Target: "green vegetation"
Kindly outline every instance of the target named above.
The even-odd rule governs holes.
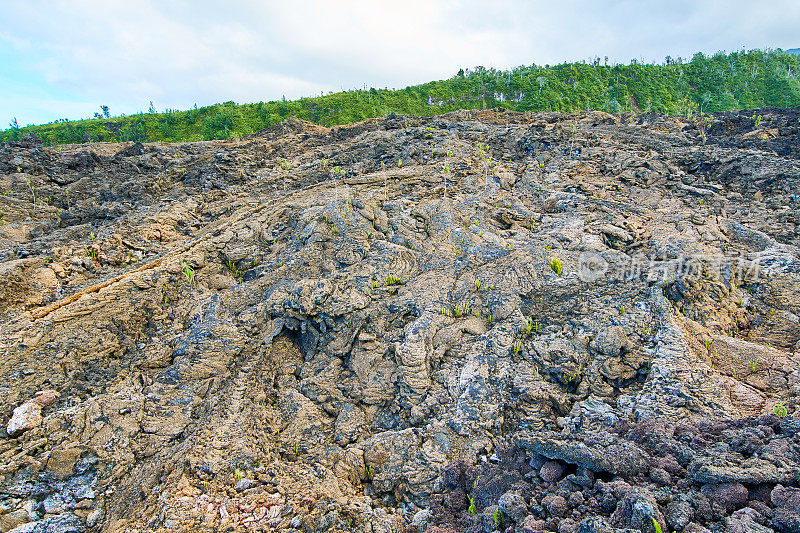
[[[784,402],[780,401],[782,402],[777,402],[774,406],[773,411],[776,415],[782,418],[788,415],[788,410],[785,405]]]
[[[182,264],[182,270],[189,284],[193,285],[195,281],[195,273],[192,267],[188,263],[184,261]]]
[[[493,522],[496,530],[502,531],[504,528],[504,517],[502,509],[501,510],[498,506],[495,510],[493,517]]]
[[[536,328],[536,332],[538,333],[540,328],[538,323],[534,325],[534,321],[532,317],[530,318],[529,318],[525,326],[525,333],[528,337],[529,336],[534,328],[535,327]]]
[[[387,286],[400,285],[401,285],[405,282],[400,277],[393,275],[395,274],[391,274],[386,277],[385,281],[385,285]]]
[[[76,121],[60,120],[46,125],[19,127],[15,119],[0,135],[0,141],[12,141],[34,131],[47,145],[103,141],[153,141],[172,142],[238,138],[261,130],[293,116],[327,126],[352,123],[372,117],[386,116],[392,112],[427,116],[462,109],[504,108],[517,111],[571,111],[591,109],[613,112],[641,110],[683,115],[769,106],[784,107],[800,106],[800,56],[788,52],[752,50],[707,56],[699,52],[689,61],[667,57],[663,64],[643,64],[635,60],[627,65],[604,65],[600,60],[540,66],[522,66],[507,70],[479,68],[460,72],[451,78],[396,90],[378,89],[344,91],[316,97],[238,105],[230,102],[184,111],[170,110],[109,118],[107,108],[91,119]]]
[[[522,341],[518,340],[514,342],[513,347],[513,353],[515,356],[518,355],[522,348]]]
[[[27,175],[26,175],[24,179],[32,195],[32,202],[35,209],[36,204],[36,200],[35,189],[33,186],[31,181]]]
[[[654,518],[652,518],[653,523],[655,531],[655,533],[662,533],[662,529],[658,521]]]
[[[470,503],[467,511],[469,515],[473,516],[476,514],[477,510],[474,500],[471,495],[467,495],[468,498]]]
[[[229,259],[225,259],[225,264],[226,268],[230,271],[234,278],[239,278],[242,273],[235,262]]]
[[[557,258],[553,258],[549,260],[549,263],[552,270],[559,276],[562,274],[563,268],[561,261]]]

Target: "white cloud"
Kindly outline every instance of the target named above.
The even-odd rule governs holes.
[[[110,105],[115,113],[146,109],[150,100],[162,107],[181,108],[230,100],[243,102],[316,95],[324,91],[370,86],[397,87],[451,76],[459,67],[488,66],[508,68],[523,64],[544,64],[606,55],[621,62],[636,58],[661,61],[665,55],[690,57],[694,51],[714,52],[721,49],[800,46],[795,28],[800,27],[800,3],[793,0],[755,1],[563,0],[557,3],[540,1],[410,0],[391,2],[381,0],[207,1],[112,0],[30,1],[4,5],[6,23],[0,42],[0,80],[19,77],[36,90],[26,94],[9,94],[13,87],[0,88],[0,114],[18,113],[22,121],[43,121],[64,116],[90,103]]]

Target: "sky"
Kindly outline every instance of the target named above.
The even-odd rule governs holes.
[[[380,0],[213,0],[68,0],[0,0],[4,21],[0,29],[0,130],[15,117],[20,125],[90,117],[107,104],[113,116],[148,110],[151,100],[157,110],[182,109],[233,100],[238,103],[290,99],[349,89],[376,87],[396,88],[452,77],[459,69],[481,66],[503,69],[532,64],[550,64],[609,56],[609,61],[627,63],[632,59],[663,62],[665,56],[689,58],[696,52],[800,47],[800,1],[796,0],[563,0],[559,1],[485,0],[405,0],[401,2]]]

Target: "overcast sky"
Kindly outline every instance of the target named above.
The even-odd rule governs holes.
[[[800,48],[800,0],[706,0],[530,1],[498,0],[465,1],[449,0],[292,0],[288,1],[118,0],[21,1],[0,0],[4,21],[0,29],[0,130],[16,115],[20,125],[47,122],[60,118],[88,118],[105,103],[114,115],[147,110],[151,99],[158,110],[201,106],[231,100],[241,103],[319,95],[324,92],[366,87],[398,87],[451,77],[462,67],[484,66],[502,68],[604,57],[627,63],[632,58],[662,61],[666,55],[688,57],[698,50],[708,53],[756,48]]]

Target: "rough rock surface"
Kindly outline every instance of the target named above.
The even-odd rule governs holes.
[[[662,531],[797,531],[800,523],[800,421],[797,410],[800,384],[800,178],[798,110],[761,110],[697,119],[593,112],[574,115],[464,111],[432,118],[394,116],[327,130],[292,118],[249,139],[171,145],[92,145],[52,148],[33,143],[0,146],[0,416],[0,527],[17,531],[356,531],[360,532],[543,531],[581,532]],[[758,135],[756,116],[773,133]]]

